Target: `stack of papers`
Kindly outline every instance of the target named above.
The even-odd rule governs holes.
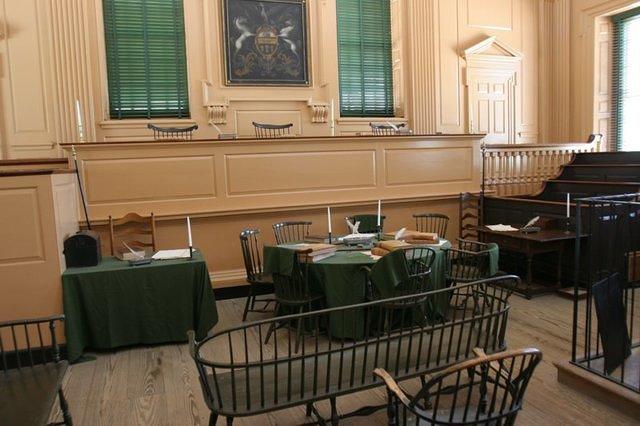
[[[152,257],[155,260],[185,259],[190,257],[190,251],[187,247],[187,249],[162,250],[155,253]]]
[[[496,225],[486,225],[487,228],[493,231],[503,232],[514,231],[518,231],[518,229],[511,226],[511,225],[498,224]]]

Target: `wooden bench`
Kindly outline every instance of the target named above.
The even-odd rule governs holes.
[[[424,376],[475,356],[472,349],[480,348],[489,354],[506,349],[505,336],[509,308],[508,299],[520,278],[514,276],[504,276],[424,293],[252,322],[217,332],[201,342],[195,342],[193,332],[189,333],[191,354],[195,361],[206,403],[211,411],[210,424],[214,425],[219,415],[226,416],[229,425],[234,417],[254,415],[306,404],[308,417],[314,413],[320,424],[325,423],[312,403],[329,398],[332,407],[331,424],[337,424],[340,418],[369,414],[385,406],[364,407],[354,412],[338,416],[336,408],[336,397],[384,385],[372,372],[377,368],[384,368],[398,381]],[[417,298],[424,299],[427,309],[443,298],[449,299],[449,308],[444,318],[419,318],[414,310],[402,309],[396,311],[392,327],[385,327],[383,304],[409,302]],[[336,320],[354,327],[363,326],[366,333],[362,340],[334,339],[322,336],[321,331],[330,330]],[[296,330],[278,327],[267,344],[263,343],[268,329],[287,323],[296,325],[301,318],[308,334],[296,353],[295,348]]]
[[[0,323],[0,389],[0,424],[15,425],[47,425],[53,404],[58,396],[64,421],[60,424],[72,425],[72,421],[62,389],[62,382],[69,363],[60,360],[60,353],[55,334],[56,324],[64,319],[63,315],[45,318],[4,322]]]

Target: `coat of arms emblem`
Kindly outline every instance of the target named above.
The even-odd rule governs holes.
[[[225,0],[225,6],[227,78],[227,84],[258,84],[309,85],[307,59],[306,32],[306,0]]]

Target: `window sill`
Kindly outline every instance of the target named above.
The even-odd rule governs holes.
[[[183,126],[185,127],[197,124],[197,122],[191,118],[185,119],[174,118],[172,119],[133,119],[111,120],[105,120],[98,123],[99,127],[102,129],[138,129],[147,128],[148,123],[161,126]]]
[[[401,123],[405,123],[408,121],[406,118],[398,117],[341,117],[336,119],[337,124],[359,124],[373,122],[379,123],[382,122]]]

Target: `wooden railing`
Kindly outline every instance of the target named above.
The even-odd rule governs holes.
[[[488,144],[483,146],[484,176],[484,191],[492,191],[498,196],[530,194],[539,190],[543,182],[556,176],[561,166],[571,161],[573,154],[583,152],[594,152],[599,150],[600,139],[599,135],[592,135],[587,142],[562,144]]]

